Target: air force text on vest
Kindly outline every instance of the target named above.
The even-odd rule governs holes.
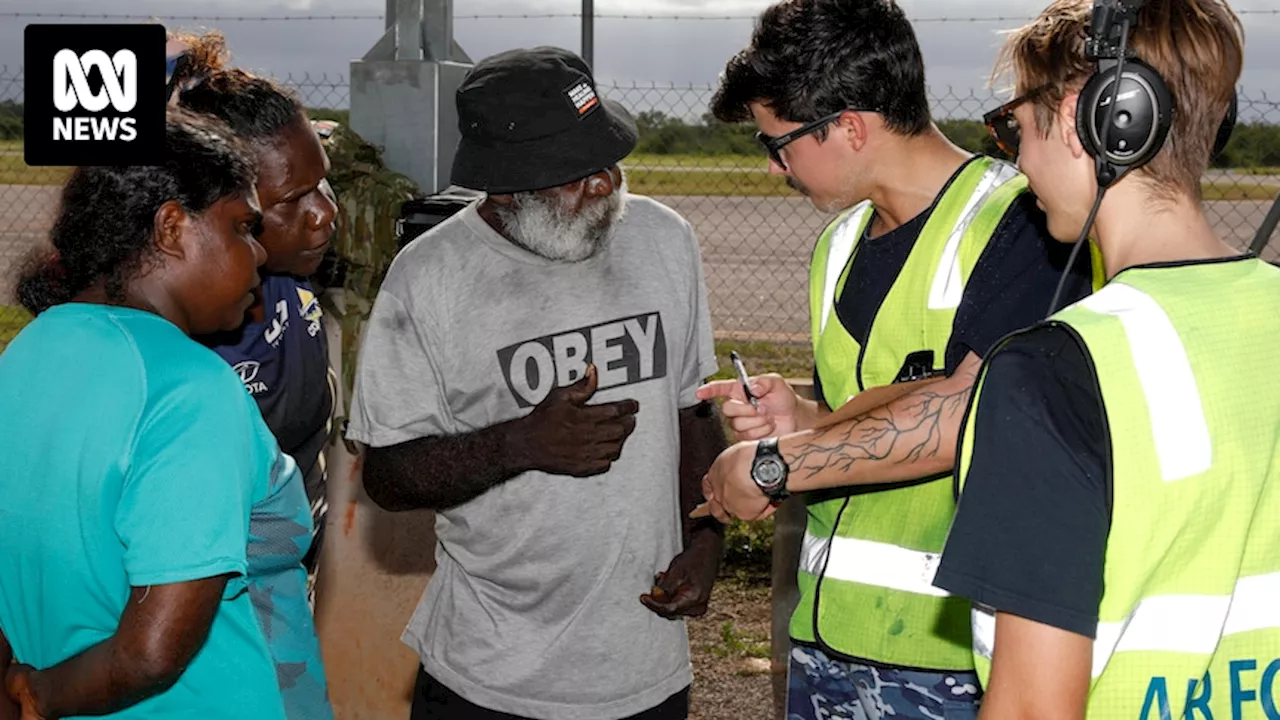
[[[110,107],[118,113],[133,112],[138,100],[136,53],[130,50],[121,50],[110,56],[102,50],[91,50],[81,54],[69,49],[62,49],[53,58],[53,95],[55,108],[64,115],[53,117],[53,139],[65,141],[132,141],[137,137],[135,117],[77,115],[77,111],[88,113],[98,113]],[[101,86],[95,93],[88,79],[94,69],[101,78]]]
[[[523,408],[538,405],[555,387],[573,384],[582,378],[589,363],[597,365],[598,389],[629,385],[667,376],[666,343],[660,313],[650,313],[610,321],[528,340],[503,348],[497,354],[504,377],[518,405]]]
[[[1185,692],[1185,711],[1177,717],[1187,720],[1244,720],[1252,718],[1280,720],[1280,658],[1243,658],[1229,661],[1226,673],[1207,673],[1200,680],[1158,676],[1152,677],[1148,684],[1139,720],[1171,720],[1170,696]],[[1230,713],[1223,712],[1229,705]]]

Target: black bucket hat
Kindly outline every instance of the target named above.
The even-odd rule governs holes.
[[[461,137],[452,165],[451,183],[495,195],[531,191],[571,183],[617,164],[635,148],[638,136],[636,123],[621,105],[599,97],[590,69],[579,56],[562,48],[544,47],[506,51],[480,61],[469,72],[455,94]]]

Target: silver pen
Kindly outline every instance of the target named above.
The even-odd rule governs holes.
[[[735,351],[731,351],[730,356],[739,380],[742,386],[745,395],[754,409],[759,409],[757,398],[752,393],[749,384],[749,377],[739,354]]]

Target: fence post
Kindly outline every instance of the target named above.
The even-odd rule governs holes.
[[[594,69],[594,0],[582,0],[581,27],[581,55],[588,67]]]
[[[1262,250],[1266,248],[1275,229],[1280,222],[1280,195],[1278,195],[1258,230],[1250,247],[1252,252],[1261,256]]]
[[[771,666],[774,709],[774,718],[784,720],[787,688],[787,672],[790,646],[789,635],[790,619],[798,601],[797,569],[807,516],[803,497],[793,496],[784,502],[774,514],[774,535],[772,543],[771,617]],[[790,383],[801,397],[812,400],[814,392],[811,381],[791,379]]]

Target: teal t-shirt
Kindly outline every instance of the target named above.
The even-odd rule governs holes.
[[[283,720],[285,713],[275,669],[255,613],[245,579],[251,508],[270,494],[270,477],[279,453],[274,440],[235,372],[222,359],[155,314],[124,308],[70,302],[42,313],[17,336],[0,357],[0,544],[0,623],[18,662],[48,668],[112,636],[133,586],[166,584],[234,573],[204,645],[173,687],[110,718],[244,718]]]

